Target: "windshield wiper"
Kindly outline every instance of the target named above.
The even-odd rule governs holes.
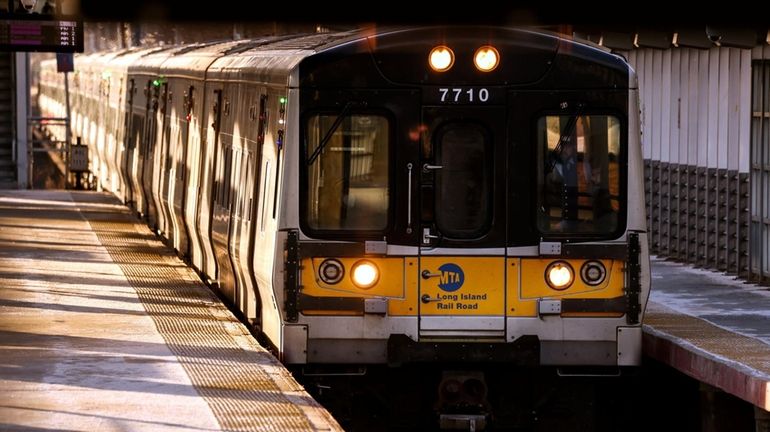
[[[352,108],[353,104],[352,102],[347,102],[340,113],[324,136],[317,147],[308,159],[307,164],[308,166],[312,164],[317,159],[321,152],[329,141],[336,130],[337,130],[351,108]]]

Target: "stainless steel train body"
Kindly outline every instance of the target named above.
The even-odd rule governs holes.
[[[432,361],[500,362],[551,365],[639,365],[641,354],[641,323],[650,284],[644,211],[636,76],[624,59],[589,44],[535,31],[484,27],[430,27],[289,36],[78,56],[72,102],[74,134],[91,147],[91,169],[100,188],[112,191],[140,214],[262,333],[285,362],[292,364],[397,364]],[[46,114],[63,114],[62,79],[48,62],[41,74],[41,105]]]

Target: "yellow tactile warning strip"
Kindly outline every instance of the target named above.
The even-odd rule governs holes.
[[[329,413],[310,397],[279,362],[255,341],[248,331],[202,283],[198,276],[157,239],[146,226],[139,223],[126,212],[98,212],[81,210],[102,244],[136,291],[141,301],[169,348],[178,358],[200,395],[207,401],[223,430],[242,431],[250,430],[279,431],[342,430]],[[104,195],[86,194],[73,194],[74,201],[105,200]]]
[[[765,410],[770,410],[770,346],[760,341],[723,329],[703,320],[680,313],[658,303],[649,301],[644,320],[644,350],[646,354],[681,371],[689,376],[735,395]]]

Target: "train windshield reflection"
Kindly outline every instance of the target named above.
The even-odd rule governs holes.
[[[538,228],[544,232],[612,233],[617,229],[617,217],[620,210],[619,190],[620,123],[616,117],[604,115],[587,115],[578,117],[560,116],[546,116],[539,119],[537,128],[541,173],[539,177],[539,199]]]
[[[389,122],[386,117],[378,115],[357,115],[348,115],[334,128],[339,119],[336,115],[314,115],[308,119],[307,160],[315,159],[313,163],[306,167],[308,187],[307,223],[310,228],[317,230],[384,230],[388,222],[389,184]],[[333,133],[318,153],[324,133],[333,129]]]

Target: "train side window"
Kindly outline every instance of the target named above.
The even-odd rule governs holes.
[[[225,163],[223,177],[224,175],[223,188],[223,206],[226,208],[230,208],[231,198],[232,198],[231,187],[231,180],[233,160],[233,149],[228,146],[226,153]]]
[[[605,115],[584,115],[576,116],[550,115],[539,118],[537,125],[538,141],[538,228],[543,233],[556,233],[610,234],[617,230],[620,207],[620,178],[621,124],[617,117]]]
[[[244,192],[242,196],[240,205],[241,209],[241,214],[244,220],[251,220],[251,207],[250,203],[252,199],[251,197],[253,182],[253,160],[252,153],[247,150],[244,154],[245,160],[244,164],[245,170],[242,174],[240,184],[244,185]]]
[[[265,226],[266,220],[268,216],[268,195],[270,190],[269,186],[271,170],[271,161],[267,159],[265,166],[262,186],[260,189],[260,193],[262,196],[261,209],[262,207],[260,226],[260,231],[263,232],[265,231]]]
[[[310,161],[302,166],[306,169],[306,223],[312,230],[356,230],[367,231],[384,230],[388,223],[389,199],[389,166],[390,122],[385,116],[368,114],[352,114],[339,119],[337,115],[312,115],[307,122],[307,146],[304,160]],[[334,128],[332,133],[320,150],[318,150],[325,135]]]
[[[222,178],[222,165],[223,167],[222,157],[219,157],[216,162],[216,166],[214,172],[214,188],[213,192],[214,196],[214,203],[221,205],[221,186],[223,181]]]
[[[222,207],[227,207],[228,198],[229,178],[229,166],[231,162],[231,147],[225,147],[223,157],[221,158],[220,173],[219,178],[220,178],[218,195],[219,199],[219,202]]]
[[[231,187],[230,198],[230,202],[233,212],[237,216],[241,216],[241,206],[243,194],[241,192],[243,183],[242,166],[241,167],[243,151],[239,149],[234,152],[232,160],[231,184],[236,186]]]

